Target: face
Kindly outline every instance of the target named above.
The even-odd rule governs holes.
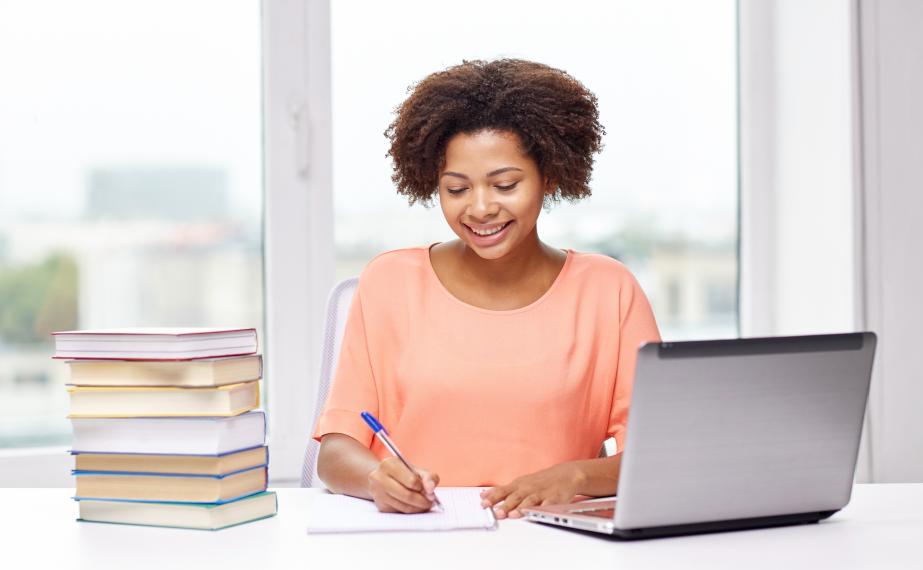
[[[486,259],[499,259],[530,240],[537,240],[536,223],[542,207],[545,194],[551,187],[543,178],[535,161],[522,151],[518,136],[510,132],[480,131],[472,134],[460,133],[451,138],[446,146],[445,161],[439,180],[440,204],[447,222],[458,237],[480,257]]]

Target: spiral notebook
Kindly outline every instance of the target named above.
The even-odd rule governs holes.
[[[397,531],[437,531],[467,529],[495,529],[497,523],[492,511],[480,506],[480,488],[438,488],[436,492],[445,510],[436,508],[426,513],[410,514],[380,513],[373,502],[328,492],[319,493],[313,497],[309,512],[308,533],[331,533]]]

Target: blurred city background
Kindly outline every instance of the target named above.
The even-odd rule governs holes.
[[[66,366],[51,360],[53,330],[129,326],[257,326],[262,338],[262,132],[259,1],[125,2],[94,0],[77,4],[61,1],[0,4],[0,259],[0,448],[68,444]],[[587,0],[559,2],[468,2],[465,11],[446,18],[439,3],[403,0],[386,2],[332,1],[332,65],[336,278],[356,275],[368,260],[382,251],[453,239],[438,208],[411,207],[393,191],[383,133],[409,86],[429,73],[466,59],[510,56],[537,60],[566,70],[597,94],[607,136],[593,176],[593,197],[579,204],[561,203],[541,215],[538,233],[550,245],[607,254],[628,264],[648,294],[665,339],[731,337],[737,334],[737,200],[735,3],[731,0],[592,3]]]

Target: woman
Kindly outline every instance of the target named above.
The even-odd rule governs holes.
[[[525,506],[569,502],[576,495],[598,496],[615,494],[622,455],[598,457],[602,443],[611,436],[622,450],[637,347],[660,337],[648,302],[635,279],[621,263],[604,256],[554,248],[539,241],[536,219],[545,204],[588,197],[594,155],[601,147],[602,128],[594,95],[566,73],[537,63],[506,59],[489,62],[471,61],[432,75],[416,85],[388,130],[397,189],[413,202],[430,203],[435,194],[456,240],[380,254],[363,270],[352,302],[334,385],[313,437],[321,441],[317,472],[330,490],[372,500],[381,511],[412,513],[431,509],[436,485],[490,487],[481,494],[484,507],[492,507],[499,518],[520,516]],[[375,440],[359,415],[365,409],[377,416],[421,476],[414,475]]]

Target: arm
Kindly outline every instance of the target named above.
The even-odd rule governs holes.
[[[379,510],[386,512],[422,512],[431,508],[438,477],[427,473],[422,479],[412,473],[397,459],[379,460],[370,450],[372,443],[371,433],[360,417],[360,410],[370,410],[378,414],[378,396],[368,346],[363,305],[363,276],[351,302],[340,353],[336,379],[315,428],[314,437],[320,441],[317,466],[319,477],[331,491],[374,501]]]
[[[370,450],[351,437],[340,433],[331,433],[323,436],[318,454],[318,475],[330,491],[365,499],[372,499],[368,487],[368,476],[378,467],[379,461]]]
[[[318,456],[318,475],[331,491],[373,501],[381,512],[419,513],[429,511],[433,506],[435,488],[439,480],[438,475],[416,467],[421,476],[412,473],[396,458],[379,459],[366,447],[348,435],[337,433],[330,433],[323,436]]]
[[[517,518],[522,516],[521,509],[534,506],[567,503],[573,500],[576,495],[583,495],[592,497],[614,495],[617,490],[622,453],[609,457],[566,462],[528,475],[517,478],[507,485],[497,486],[485,491],[481,494],[483,507],[493,507],[498,518]]]

